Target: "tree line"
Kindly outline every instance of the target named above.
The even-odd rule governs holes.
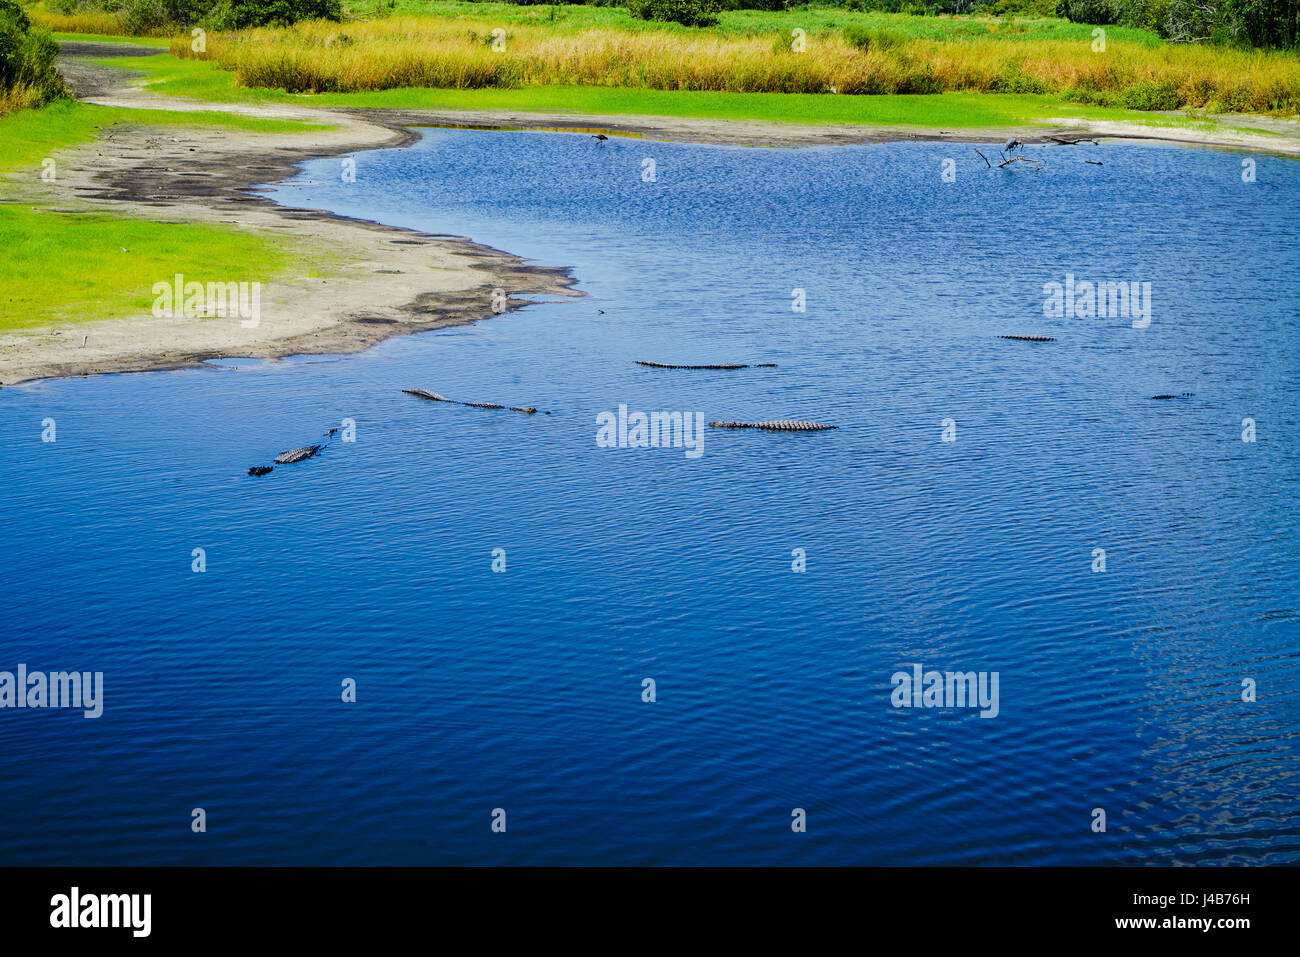
[[[1171,42],[1190,43],[1215,43],[1264,48],[1294,49],[1300,41],[1300,0],[1060,0],[1057,7],[1058,14],[1074,22],[1102,25],[1116,24],[1151,29]]]

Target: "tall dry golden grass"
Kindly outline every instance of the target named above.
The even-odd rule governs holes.
[[[24,85],[20,85],[0,90],[0,116],[26,109],[34,109],[43,105],[49,99],[44,91],[38,88]]]
[[[1300,100],[1300,59],[1285,55],[1186,45],[1149,47],[1112,41],[1105,53],[1094,53],[1087,42],[1045,41],[1009,43],[996,37],[943,40],[907,38],[885,49],[859,50],[834,32],[809,36],[805,52],[793,52],[780,36],[733,36],[596,29],[581,33],[561,33],[545,26],[513,26],[507,30],[504,53],[492,50],[493,23],[410,18],[342,24],[316,20],[286,29],[266,29],[208,36],[206,53],[191,53],[188,39],[173,40],[173,53],[213,60],[235,73],[238,84],[300,92],[349,92],[405,87],[514,87],[538,84],[581,85],[708,91],[860,94],[969,92],[1069,93],[1079,98],[1145,109],[1206,108],[1218,111],[1295,112]]]
[[[129,33],[122,25],[119,14],[102,11],[86,11],[65,15],[39,9],[32,9],[27,12],[34,23],[47,28],[54,32],[77,33],[111,36],[125,36]]]

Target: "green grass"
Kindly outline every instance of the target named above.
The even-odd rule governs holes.
[[[112,35],[86,34],[55,32],[51,34],[56,40],[65,41],[114,43],[127,43],[140,46],[156,47],[166,50],[169,46],[170,40],[166,38],[144,37],[132,37]]]
[[[41,160],[57,150],[93,139],[99,131],[115,124],[157,125],[161,127],[220,128],[271,133],[281,133],[330,128],[317,124],[287,120],[251,117],[217,111],[180,111],[115,108],[66,100],[51,104],[40,110],[21,111],[0,118],[0,172],[25,166],[38,167]]]
[[[173,224],[78,213],[60,213],[34,208],[29,203],[0,203],[0,283],[0,330],[22,330],[58,322],[93,320],[134,313],[147,313],[152,302],[151,285],[181,272],[191,279],[206,281],[264,281],[295,263],[295,251],[261,236],[234,228],[193,224]],[[63,101],[45,107],[0,117],[0,175],[39,177],[43,160],[58,151],[93,139],[99,131],[117,123],[173,127],[213,127],[276,132],[300,130],[309,124],[257,119],[216,112],[185,113],[161,110],[127,110]]]
[[[519,89],[434,90],[405,89],[359,94],[323,94],[313,98],[321,104],[454,110],[513,110],[590,114],[635,115],[824,124],[951,129],[1007,128],[1023,126],[1061,117],[1150,120],[1149,114],[1064,103],[1046,95],[951,93],[929,95],[843,96],[808,94],[740,93],[647,90],[594,87],[532,87]]]
[[[151,286],[181,271],[189,281],[265,281],[290,265],[291,255],[283,246],[235,229],[203,225],[171,224],[96,215],[51,212],[18,205],[0,205],[0,246],[8,252],[0,264],[0,330],[13,331],[72,321],[90,321],[134,313],[147,314],[153,301]]]
[[[406,88],[359,93],[299,94],[237,86],[231,73],[218,69],[213,62],[162,56],[97,60],[103,65],[132,69],[149,77],[149,91],[212,102],[293,103],[324,107],[342,106],[442,110],[513,110],[586,114],[635,115],[805,123],[955,129],[1023,127],[1061,118],[1125,121],[1154,126],[1195,125],[1202,119],[1071,103],[1049,95],[952,93],[925,95],[845,96],[823,94],[728,93],[696,91],[669,91],[627,88],[534,86],[521,88],[446,89]]]

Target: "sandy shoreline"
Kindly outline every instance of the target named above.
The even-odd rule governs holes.
[[[80,321],[0,333],[0,384],[7,386],[44,378],[188,367],[221,357],[279,358],[292,355],[356,352],[391,336],[475,321],[524,306],[535,296],[578,296],[568,269],[535,265],[467,238],[418,232],[311,210],[280,206],[250,190],[291,177],[303,161],[411,143],[415,133],[309,107],[244,107],[239,112],[332,125],[332,129],[270,134],[231,130],[120,126],[93,142],[55,154],[59,178],[43,183],[37,170],[5,183],[11,199],[43,209],[140,217],[162,222],[236,225],[305,252],[312,268],[295,275],[263,276],[253,263],[245,275],[212,276],[197,261],[186,272],[187,280],[261,282],[261,318],[256,328],[245,328],[238,317],[160,318],[149,313],[93,322]],[[134,108],[228,110],[232,107],[172,100],[127,87],[87,89],[92,70],[70,78],[85,101]],[[504,310],[493,293],[505,291]]]
[[[1300,124],[1263,117],[1251,118],[1261,132],[1144,127],[1118,122],[1058,120],[1055,127],[1036,126],[948,130],[827,124],[812,126],[772,122],[678,117],[553,113],[513,111],[444,111],[342,107],[333,109],[394,129],[421,126],[461,128],[600,132],[643,139],[732,146],[779,147],[862,145],[901,142],[949,142],[957,144],[1003,144],[1012,136],[1027,144],[1049,144],[1100,138],[1227,148],[1300,155]]]
[[[579,295],[567,268],[539,266],[464,238],[416,232],[316,211],[279,206],[252,190],[291,177],[303,161],[413,143],[413,126],[588,130],[642,138],[731,145],[782,147],[914,141],[1001,143],[1012,134],[1029,143],[1094,136],[1300,153],[1300,139],[1290,136],[1176,129],[1151,130],[1112,123],[1065,124],[1058,128],[930,131],[658,117],[331,108],[275,104],[215,104],[154,95],[131,81],[129,74],[76,59],[62,61],[78,97],[101,105],[153,109],[221,111],[326,124],[335,128],[298,133],[259,134],[245,131],[119,126],[110,135],[57,154],[59,180],[47,184],[34,175],[6,183],[16,200],[46,209],[120,214],[165,222],[231,224],[279,238],[296,250],[317,250],[323,258],[315,276],[204,276],[201,262],[191,269],[194,280],[262,281],[262,319],[256,328],[244,328],[237,318],[160,318],[147,314],[94,322],[70,322],[0,335],[0,385],[46,378],[185,367],[221,357],[274,358],[302,354],[356,352],[391,336],[474,321],[494,315],[493,290],[506,290],[508,310],[527,304],[526,296]],[[65,44],[81,56],[136,55],[148,50],[136,45]]]

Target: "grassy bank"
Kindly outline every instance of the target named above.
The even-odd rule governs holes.
[[[595,87],[702,92],[809,94],[933,94],[946,92],[1053,95],[1084,103],[1142,110],[1202,109],[1214,112],[1295,113],[1300,105],[1300,59],[1292,55],[1165,43],[1145,31],[1110,29],[1104,52],[1093,50],[1090,27],[1058,21],[997,22],[803,10],[725,18],[718,27],[704,30],[646,24],[615,8],[563,7],[550,22],[546,8],[432,3],[427,8],[440,16],[408,16],[339,24],[317,21],[286,28],[208,35],[205,52],[193,52],[186,37],[172,41],[175,55],[213,61],[243,85],[297,92],[360,92],[412,87],[458,89],[519,89],[536,86]],[[805,47],[797,48],[790,33],[795,27],[806,31]]]
[[[167,224],[95,215],[58,213],[24,207],[0,206],[0,244],[12,251],[0,265],[0,331],[13,331],[65,322],[98,320],[131,314],[148,314],[152,302],[151,285],[181,272],[197,278],[247,275],[253,262],[259,279],[287,269],[291,257],[281,248],[251,234],[205,226]]]
[[[1155,114],[1067,102],[1052,96],[1028,94],[946,94],[848,97],[824,94],[750,94],[595,87],[534,86],[511,89],[494,88],[462,89],[402,88],[369,92],[304,95],[236,85],[234,76],[209,62],[165,56],[102,60],[103,65],[129,69],[147,77],[150,92],[212,102],[295,103],[323,107],[368,107],[419,110],[507,110],[625,116],[634,115],[816,124],[838,124],[927,129],[1016,129],[1063,119],[1116,120],[1161,127],[1214,125],[1182,114]]]
[[[152,284],[178,272],[241,276],[255,262],[260,275],[268,276],[290,267],[294,253],[279,242],[233,228],[186,224],[171,224],[79,213],[62,213],[33,207],[29,202],[0,202],[0,297],[0,331],[15,331],[59,322],[86,321],[149,311]],[[27,110],[0,118],[0,177],[39,179],[45,167],[41,161],[54,157],[58,151],[90,140],[113,124],[233,128],[272,133],[302,129],[306,124],[248,118],[219,113],[173,113],[168,111],[123,110],[62,101],[38,110]]]
[[[157,48],[165,50],[170,47],[170,37],[138,37],[121,34],[104,34],[86,33],[74,31],[53,31],[52,35],[55,40],[62,41],[97,42],[119,43]]]
[[[123,109],[69,101],[59,102],[38,110],[27,110],[0,118],[0,175],[28,172],[35,177],[40,173],[41,160],[52,155],[55,151],[94,139],[99,132],[120,124],[151,125],[161,127],[197,127],[234,129],[271,133],[291,132],[328,128],[319,125],[290,120],[252,117],[216,111],[174,112],[165,110]]]

